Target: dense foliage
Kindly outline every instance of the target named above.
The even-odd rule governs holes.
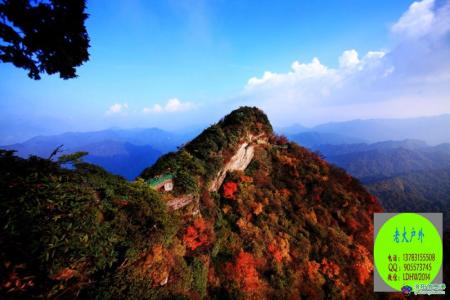
[[[149,188],[141,178],[130,183],[95,166],[82,162],[82,153],[64,157],[62,161],[72,163],[73,169],[62,169],[59,163],[33,157],[27,160],[18,158],[11,152],[3,151],[0,155],[0,193],[1,205],[0,274],[1,294],[21,298],[42,297],[72,298],[76,296],[101,299],[185,299],[212,299],[333,298],[372,299],[372,250],[373,236],[372,213],[382,210],[377,201],[357,181],[342,170],[327,163],[320,157],[282,137],[274,136],[264,114],[256,108],[240,108],[175,153],[168,154],[143,173],[144,178],[171,171],[175,176],[175,191],[157,193]],[[229,172],[218,192],[209,192],[208,187],[216,172],[231,156],[248,134],[266,136],[268,142],[255,144],[255,155],[245,171]],[[195,201],[177,210],[168,210],[164,202],[183,198],[185,194],[195,194]],[[227,136],[238,131],[242,136]],[[213,157],[221,159],[216,167]]]
[[[322,298],[329,294],[333,297],[359,297],[371,290],[371,276],[373,267],[371,262],[372,234],[372,212],[380,210],[376,200],[365,191],[357,181],[338,168],[330,166],[317,156],[303,148],[291,143],[284,144],[284,139],[273,138],[273,144],[260,146],[253,161],[246,172],[236,172],[229,174],[223,186],[217,208],[215,229],[217,240],[212,251],[212,260],[215,269],[217,289],[225,285],[230,297],[299,297]]]
[[[91,293],[95,283],[95,294],[102,292],[98,289],[106,279],[105,285],[110,281],[116,283],[118,288],[127,286],[132,278],[121,274],[120,270],[124,263],[135,263],[153,244],[168,244],[176,232],[177,221],[169,214],[159,195],[151,190],[141,181],[129,183],[119,177],[111,175],[98,167],[80,162],[80,155],[76,154],[62,159],[65,163],[69,159],[74,159],[74,170],[62,169],[58,163],[35,157],[24,160],[15,156],[12,151],[0,151],[0,225],[1,229],[0,248],[0,281],[2,293],[28,293],[35,296],[42,295],[49,297],[72,297],[82,291],[87,294]],[[104,274],[117,274],[110,278]],[[121,285],[115,281],[124,281]]]
[[[140,176],[146,179],[168,172],[175,173],[176,180],[183,182],[182,186],[177,185],[178,191],[181,193],[187,190],[195,191],[199,188],[194,182],[203,182],[211,180],[229,159],[234,152],[237,145],[246,137],[250,135],[257,135],[261,133],[272,134],[272,128],[267,116],[260,110],[254,107],[241,107],[226,116],[216,124],[211,126],[205,130],[197,137],[188,143],[176,153],[170,153],[162,157],[150,168],[145,169]]]
[[[389,141],[370,144],[324,145],[319,147],[321,153],[325,155],[328,161],[335,163],[354,176],[360,179],[371,193],[377,197],[384,208],[388,212],[411,211],[418,212],[444,212],[444,228],[450,231],[450,217],[449,213],[450,205],[450,148],[448,143],[435,146],[429,146],[423,142],[415,140],[404,140],[402,141]]]
[[[388,211],[442,212],[444,213],[444,229],[450,232],[450,169],[441,169],[439,170],[431,170],[410,172],[405,174],[388,178],[382,179],[366,185],[369,191],[378,197],[384,208]]]
[[[357,144],[321,145],[313,148],[323,154],[327,161],[331,162],[343,168],[362,182],[369,192],[377,197],[386,212],[399,212],[403,211],[422,212],[442,212],[444,216],[444,229],[450,231],[450,144],[442,144],[434,146],[430,146],[419,140],[402,140],[400,141],[387,141],[370,144],[361,143]]]
[[[85,0],[55,0],[43,1],[21,0],[2,0],[0,4],[0,61],[13,64],[18,67],[29,71],[28,76],[34,79],[40,79],[40,73],[54,74],[59,73],[61,78],[66,79],[76,77],[76,68],[88,60],[89,39],[84,23],[87,18]]]

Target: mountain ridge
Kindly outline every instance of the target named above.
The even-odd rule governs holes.
[[[441,115],[411,118],[397,119],[380,119],[354,120],[342,122],[336,122],[318,125],[312,129],[317,132],[338,133],[348,135],[354,138],[366,139],[370,142],[374,142],[386,140],[419,139],[433,145],[450,142],[450,137],[449,133],[450,125],[450,114],[443,114]],[[433,132],[432,136],[429,132]]]
[[[376,199],[363,188],[358,181],[340,169],[327,163],[317,155],[281,136],[275,135],[266,115],[258,108],[240,107],[175,151],[163,155],[134,182],[128,182],[97,167],[83,162],[81,153],[61,157],[59,163],[35,157],[24,159],[17,157],[10,151],[0,151],[0,164],[5,172],[0,173],[0,196],[6,200],[0,203],[0,227],[7,238],[0,240],[0,256],[12,263],[2,266],[0,281],[33,279],[31,287],[26,282],[18,292],[29,296],[76,296],[90,298],[232,298],[314,297],[353,298],[374,298],[371,277],[373,273],[372,253],[373,237],[372,213],[382,210]],[[157,191],[148,185],[147,180],[163,175],[173,182],[173,190]],[[60,163],[72,161],[73,169],[60,168]],[[19,225],[25,222],[30,225],[27,229]],[[18,266],[25,266],[17,274]]]
[[[198,192],[198,202],[192,201],[193,208],[185,207],[186,211],[201,218],[218,218],[224,220],[225,224],[216,227],[216,243],[223,243],[222,239],[235,234],[240,234],[234,238],[238,244],[253,235],[259,236],[256,240],[252,239],[254,247],[249,247],[245,250],[234,247],[231,251],[237,260],[221,267],[237,268],[241,257],[254,261],[254,251],[258,252],[266,247],[261,241],[261,234],[269,236],[269,257],[274,255],[276,262],[289,265],[293,257],[289,254],[283,253],[279,246],[298,249],[298,240],[303,246],[310,245],[310,255],[321,257],[317,260],[300,255],[309,262],[300,268],[322,268],[330,280],[343,270],[356,275],[353,279],[345,278],[346,285],[370,285],[369,277],[373,267],[367,258],[371,256],[371,213],[382,210],[376,200],[361,187],[359,183],[347,175],[341,170],[331,166],[307,150],[293,143],[289,143],[286,138],[273,135],[271,130],[261,133],[264,137],[261,141],[250,143],[247,135],[238,137],[231,143],[235,151],[230,152],[227,143],[216,139],[221,136],[223,131],[229,131],[227,126],[237,129],[226,120],[237,115],[243,110],[251,112],[248,124],[255,124],[254,117],[261,113],[255,108],[243,108],[233,112],[218,123],[205,130],[198,138],[188,143],[176,153],[170,153],[162,157],[150,168],[145,170],[141,175],[145,180],[169,171],[175,174],[174,185],[176,191],[178,183],[197,182],[194,178],[187,179],[185,173],[180,180],[176,174],[186,167],[186,158],[195,165],[198,157],[212,164],[203,165],[203,170],[211,170],[206,174],[214,174],[203,179],[203,185],[180,189],[177,193],[181,194]],[[319,248],[312,247],[312,243],[321,244],[327,249],[331,249],[329,244],[320,240],[329,234],[333,235],[342,230],[359,241],[352,250],[357,256],[352,256],[356,264],[338,263],[333,256],[345,257],[348,252],[341,249],[326,257],[321,256]],[[229,282],[230,278],[244,293],[245,297],[266,296],[267,284],[273,288],[274,282],[267,282],[257,274],[260,267],[254,267],[252,283],[247,283],[246,278],[231,274],[240,270],[236,269],[217,278],[227,290],[231,288],[233,295],[237,292]],[[306,287],[303,283],[301,289],[281,290],[287,295],[295,291],[300,295],[323,295],[321,275],[306,270],[312,277],[302,277],[312,289],[311,294],[301,290]],[[252,158],[246,169],[248,159],[242,159],[238,167],[233,170],[227,169],[227,163],[232,162],[237,157],[245,157],[243,150],[251,146]],[[222,248],[214,250],[213,262],[230,251]],[[213,152],[201,151],[198,147],[199,142],[208,144]],[[270,206],[275,212],[271,220],[263,218]],[[280,216],[286,217],[286,222],[293,222],[292,229],[287,230]],[[348,290],[333,291],[334,295],[348,295]],[[226,158],[219,162],[213,161],[217,154],[222,154]],[[298,209],[301,217],[293,218],[292,209]],[[193,248],[204,247],[209,243],[198,242]],[[341,199],[333,193],[350,193]],[[338,280],[333,282],[341,289],[344,285]],[[353,209],[358,212],[358,216],[350,216]],[[352,205],[347,200],[341,201],[346,198],[357,202]],[[327,273],[330,266],[337,273]],[[265,192],[272,195],[264,201]],[[280,235],[268,232],[275,229]],[[270,231],[263,234],[264,226]],[[292,284],[298,285],[292,277]],[[219,177],[219,184],[214,184]],[[335,204],[340,208],[336,211]],[[233,229],[233,222],[237,228]]]

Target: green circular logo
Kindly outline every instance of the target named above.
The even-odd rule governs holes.
[[[428,219],[421,215],[414,213],[399,213],[386,221],[379,230],[375,239],[374,252],[374,259],[376,270],[385,283],[396,291],[401,291],[402,287],[409,286],[414,288],[416,284],[431,284],[441,268],[443,252],[441,238],[437,229]]]

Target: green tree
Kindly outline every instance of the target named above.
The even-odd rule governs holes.
[[[47,1],[35,0],[0,0],[0,62],[11,63],[15,66],[29,71],[28,76],[33,79],[40,79],[40,73],[54,74],[58,73],[64,79],[77,77],[75,68],[81,65],[89,59],[88,49],[89,45],[89,38],[85,26],[85,21],[88,16],[85,12],[86,7],[85,0],[51,0]]]

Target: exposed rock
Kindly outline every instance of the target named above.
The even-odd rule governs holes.
[[[267,138],[263,135],[254,136],[250,135],[246,138],[247,142],[242,143],[236,152],[231,158],[228,163],[226,163],[223,169],[219,171],[215,179],[211,181],[209,189],[210,192],[218,190],[222,184],[226,176],[228,171],[241,171],[245,170],[250,163],[254,156],[254,149],[255,145],[259,144],[263,144],[267,143]]]
[[[173,199],[167,202],[167,205],[170,209],[175,210],[179,209],[183,207],[184,207],[192,202],[194,198],[193,195],[183,195],[181,196]]]
[[[169,276],[167,275],[164,280],[160,283],[160,286],[163,286],[167,284]]]

